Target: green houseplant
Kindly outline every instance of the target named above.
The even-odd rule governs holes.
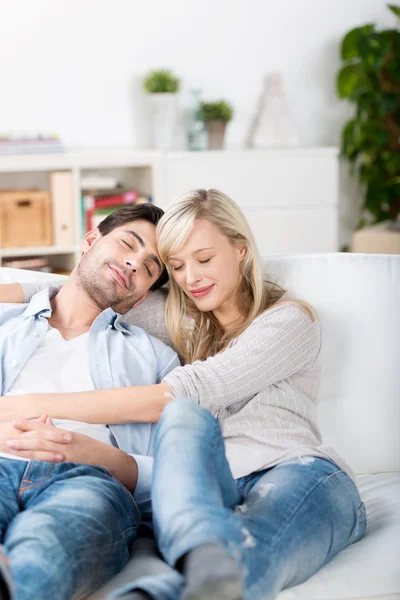
[[[224,145],[225,132],[227,123],[233,119],[233,108],[228,102],[224,100],[213,102],[201,102],[201,114],[204,121],[206,123],[208,135],[208,145],[209,149],[222,149]]]
[[[144,81],[144,86],[145,90],[149,93],[178,93],[180,85],[180,80],[172,74],[172,72],[168,70],[153,70],[149,72]]]
[[[151,70],[145,78],[143,83],[145,91],[147,92],[150,117],[151,139],[151,144],[154,149],[161,150],[173,150],[176,136],[178,117],[177,95],[180,85],[180,81],[170,70]]]
[[[341,145],[342,155],[347,158],[365,190],[365,198],[359,227],[391,219],[396,220],[400,213],[400,30],[396,28],[379,31],[373,24],[368,24],[349,31],[342,40],[341,51],[342,64],[337,77],[337,90],[339,98],[346,99],[354,105],[354,117],[344,125]],[[400,6],[388,5],[389,9],[400,18]]]

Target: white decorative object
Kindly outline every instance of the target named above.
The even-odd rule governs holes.
[[[151,136],[152,144],[152,148],[156,150],[173,150],[176,138],[178,114],[177,93],[152,93],[147,95],[150,109]]]
[[[293,122],[287,98],[284,89],[282,77],[280,74],[272,74],[265,79],[263,92],[251,130],[249,138],[249,146],[253,148],[285,147],[298,146],[299,142],[298,136]]]

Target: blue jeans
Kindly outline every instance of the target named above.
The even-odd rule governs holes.
[[[69,600],[83,597],[116,574],[127,562],[139,523],[139,513],[131,495],[125,487],[101,467],[68,463],[57,464],[34,461],[28,463],[0,457],[0,549],[7,560],[14,587],[15,600]]]
[[[304,582],[342,550],[363,536],[366,525],[365,509],[356,487],[349,477],[334,463],[323,459],[306,456],[285,461],[272,468],[234,480],[225,456],[224,443],[218,421],[190,399],[176,399],[166,407],[158,427],[155,442],[155,459],[152,497],[155,534],[160,551],[171,567],[175,567],[180,558],[201,544],[220,543],[242,568],[245,579],[245,598],[251,600],[271,600],[283,589]],[[124,590],[142,588],[158,600],[176,600],[180,594],[184,578],[173,569],[159,577],[142,577]]]

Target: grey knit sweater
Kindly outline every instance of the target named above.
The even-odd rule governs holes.
[[[238,478],[252,472],[270,467],[290,458],[305,456],[321,457],[334,461],[354,479],[352,471],[333,449],[323,446],[317,423],[317,400],[320,377],[319,355],[321,346],[321,326],[294,304],[283,304],[265,312],[253,321],[251,325],[222,352],[204,361],[176,368],[163,379],[171,388],[175,396],[191,397],[218,419],[225,440],[227,457],[234,477]]]

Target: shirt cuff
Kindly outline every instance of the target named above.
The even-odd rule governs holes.
[[[138,505],[143,501],[147,501],[150,497],[151,493],[152,475],[154,459],[153,457],[140,455],[130,454],[136,461],[138,469],[138,477],[136,486],[133,495],[135,500]]]
[[[143,524],[147,525],[148,527],[152,527],[152,516],[151,495],[152,475],[154,459],[150,456],[130,454],[136,462],[138,470],[138,477],[136,486],[133,495],[136,504],[140,512]]]

